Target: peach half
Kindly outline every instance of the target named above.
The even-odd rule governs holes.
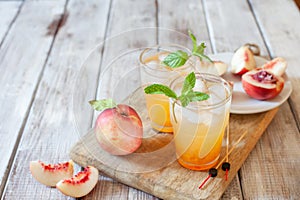
[[[257,69],[249,71],[242,76],[242,85],[246,93],[251,97],[260,100],[264,100],[271,99],[277,96],[282,90],[284,86],[284,80],[282,77],[274,75],[273,73],[267,70],[261,69]]]
[[[287,62],[284,58],[280,57],[277,57],[263,65],[261,68],[262,69],[263,69],[267,70],[271,72],[275,75],[277,76],[281,76],[285,73],[287,66]]]

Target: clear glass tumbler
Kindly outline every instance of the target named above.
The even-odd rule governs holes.
[[[181,106],[180,102],[170,99],[171,122],[174,130],[174,137],[177,159],[180,164],[186,168],[194,170],[205,170],[214,166],[217,162],[219,158],[222,145],[223,136],[227,126],[229,126],[229,119],[232,94],[232,88],[230,84],[222,78],[213,74],[196,73],[196,85],[194,89],[196,91],[205,92],[210,95],[209,99],[204,101],[192,102],[186,107]],[[178,93],[182,88],[184,81],[184,77],[179,76],[171,82],[171,88]]]
[[[173,68],[169,67],[162,63],[162,62],[167,55],[178,50],[184,51],[190,54],[190,50],[182,46],[174,44],[168,44],[166,45],[159,45],[152,47],[147,48],[143,50],[141,54],[139,59],[141,64],[141,75],[143,87],[155,83],[169,85],[172,80],[177,76],[184,76],[193,70],[193,62],[189,59],[184,65],[177,68]],[[160,132],[173,132],[172,125],[170,121],[169,104],[169,100],[166,96],[159,94],[149,95],[145,94],[145,96],[148,114],[151,121],[152,128]]]

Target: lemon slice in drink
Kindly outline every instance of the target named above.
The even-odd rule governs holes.
[[[167,115],[168,117],[168,113],[166,108],[161,105],[155,104],[157,105],[153,105],[150,109],[149,113],[151,121],[155,122],[160,125],[163,125],[167,123],[169,126],[169,121]]]
[[[171,132],[173,131],[169,116],[169,100],[166,96],[159,94],[154,94],[152,95],[146,95],[146,102],[149,116],[152,123],[152,127],[157,130],[159,131],[166,132]]]

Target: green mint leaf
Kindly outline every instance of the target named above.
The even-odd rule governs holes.
[[[203,101],[208,99],[209,97],[209,95],[208,94],[196,91],[194,91],[190,90],[187,94],[184,94],[178,97],[178,98],[181,102],[181,105],[184,107],[186,107],[190,102]]]
[[[184,83],[182,88],[181,95],[177,98],[181,101],[181,105],[184,107],[186,107],[190,102],[207,100],[209,97],[209,95],[205,93],[194,91],[193,90],[194,87],[196,82],[196,77],[194,72],[188,74],[184,81]]]
[[[108,108],[113,108],[117,106],[117,104],[111,99],[104,99],[100,100],[93,100],[89,101],[90,104],[95,110],[100,111],[104,110]]]
[[[190,102],[202,101],[207,100],[210,96],[208,94],[196,91],[192,91],[190,92],[186,95]]]
[[[198,46],[197,47],[195,50],[194,52],[193,50],[193,53],[204,54],[204,51],[206,47],[205,43],[202,43]]]
[[[181,95],[181,96],[177,98],[180,100],[182,106],[185,107],[191,102],[189,97],[185,95]]]
[[[201,61],[204,59],[208,60],[209,62],[213,62],[209,57],[204,54],[204,51],[206,47],[205,43],[202,42],[200,45],[197,45],[197,41],[195,36],[189,31],[189,35],[193,43],[193,46],[192,55],[196,56],[200,58],[200,62]]]
[[[193,45],[193,52],[196,51],[197,47],[197,40],[195,36],[194,34],[193,36],[193,34],[189,29],[188,33],[192,41]]]
[[[184,81],[184,84],[181,91],[181,95],[183,95],[187,93],[193,89],[195,85],[196,81],[195,73],[193,72],[189,74],[188,74]]]
[[[183,51],[179,50],[174,52],[173,52],[168,55],[162,62],[166,65],[172,68],[176,68],[181,66],[184,65],[188,58],[189,57],[187,53]]]
[[[158,84],[153,84],[149,86],[147,86],[144,90],[144,92],[147,94],[163,94],[167,96],[172,98],[177,99],[177,96],[175,92],[168,87],[164,85]]]

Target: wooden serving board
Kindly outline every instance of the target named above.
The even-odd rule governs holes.
[[[163,199],[178,199],[182,200],[187,199],[219,199],[226,189],[267,127],[279,109],[275,108],[271,110],[263,113],[243,115],[231,114],[230,119],[230,143],[229,150],[246,130],[247,133],[238,144],[229,156],[229,162],[232,164],[227,182],[224,178],[225,172],[220,169],[217,177],[210,179],[202,189],[198,189],[201,182],[208,176],[207,172],[192,171],[184,168],[179,165],[175,159],[175,152],[172,143],[173,134],[159,134],[148,135],[143,141],[142,145],[135,154],[124,156],[112,156],[102,150],[97,143],[93,129],[82,137],[78,143],[74,145],[70,152],[70,157],[77,163],[82,166],[91,165],[96,167],[104,174],[122,183],[141,190]],[[223,145],[220,159],[224,158],[226,150],[225,143]]]

